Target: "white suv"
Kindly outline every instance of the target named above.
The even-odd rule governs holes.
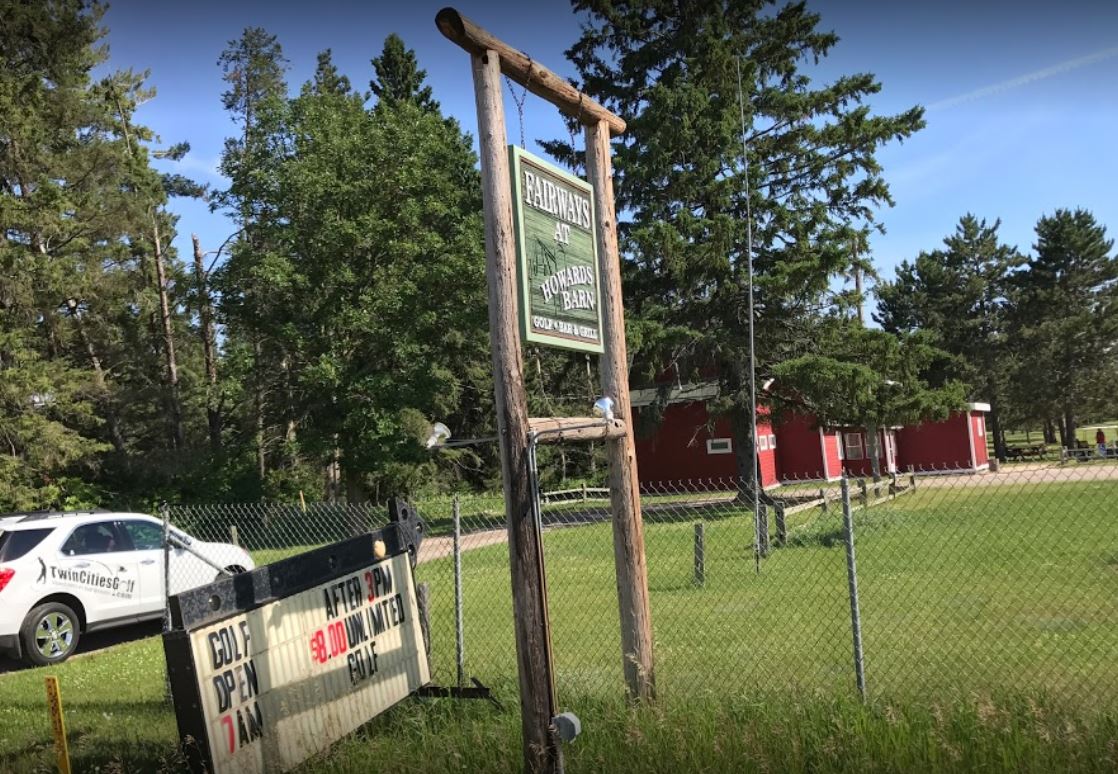
[[[0,652],[37,666],[61,662],[75,652],[81,633],[162,617],[164,607],[164,575],[161,521],[145,514],[110,512],[44,512],[40,513],[0,515]],[[169,533],[169,579],[171,595],[210,582],[220,575],[253,570],[254,562],[244,550],[234,545],[199,541],[172,527]]]

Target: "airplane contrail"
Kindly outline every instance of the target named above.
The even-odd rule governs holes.
[[[941,110],[990,96],[1005,91],[1107,59],[1118,55],[1118,45],[1080,57],[1065,61],[1043,69],[956,96],[932,103],[926,106],[927,111]]]

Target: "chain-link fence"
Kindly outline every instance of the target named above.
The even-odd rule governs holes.
[[[1118,710],[1118,462],[1096,460],[1085,463],[1006,465],[1000,471],[970,475],[935,471],[883,475],[882,480],[790,481],[759,495],[758,502],[736,480],[690,481],[644,487],[642,502],[658,693],[663,696],[765,695],[864,696],[876,700],[933,703],[978,695],[1057,701],[1091,712]],[[417,581],[428,583],[434,681],[448,686],[475,677],[509,701],[516,696],[516,662],[505,520],[500,496],[465,495],[414,502],[429,527],[418,558]],[[609,494],[597,486],[541,493],[549,606],[559,704],[572,707],[588,697],[624,695]],[[170,521],[190,539],[235,545],[257,566],[379,525],[388,518],[384,507],[252,505],[171,508]]]

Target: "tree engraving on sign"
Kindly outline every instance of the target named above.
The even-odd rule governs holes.
[[[596,243],[594,231],[593,190],[587,183],[512,145],[509,152],[513,181],[513,204],[517,241],[521,324],[525,340],[551,346],[599,353],[603,351]]]

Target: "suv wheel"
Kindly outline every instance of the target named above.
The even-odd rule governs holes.
[[[58,602],[50,602],[36,607],[27,615],[20,632],[25,660],[32,665],[41,666],[62,662],[74,653],[80,637],[80,623],[78,617],[70,607]]]

